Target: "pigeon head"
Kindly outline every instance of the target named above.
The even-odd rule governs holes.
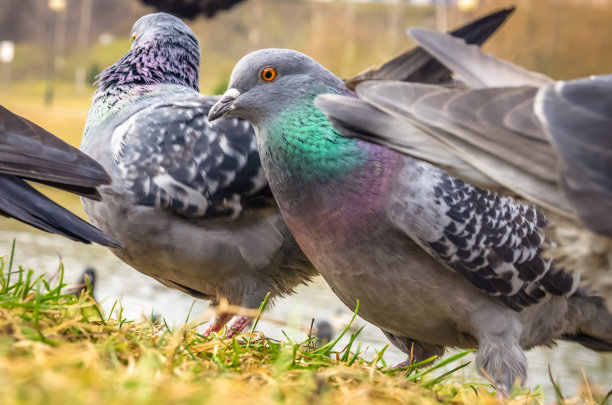
[[[265,49],[248,54],[239,61],[233,70],[227,91],[209,111],[209,120],[212,121],[223,116],[232,116],[248,120],[256,130],[261,161],[274,192],[277,177],[292,178],[292,184],[299,188],[298,184],[316,184],[349,172],[365,161],[365,154],[353,139],[342,137],[331,125],[327,118],[313,103],[318,95],[328,93],[355,96],[345,87],[344,82],[310,57],[296,51],[281,49]]]
[[[248,120],[257,127],[259,123],[277,115],[280,109],[288,108],[297,102],[312,101],[318,94],[325,93],[353,94],[344,85],[342,81],[320,64],[308,56],[296,51],[284,49],[263,49],[244,56],[237,64],[232,73],[227,91],[209,112],[209,120],[213,120],[225,115],[243,118]]]
[[[138,19],[133,26],[130,34],[132,41],[132,48],[143,46],[148,43],[165,42],[168,37],[183,40],[189,40],[198,46],[198,39],[189,27],[181,19],[166,13],[160,12],[146,15]]]
[[[132,44],[130,50],[119,60],[100,74],[98,81],[98,92],[104,92],[112,87],[125,85],[174,84],[187,86],[199,91],[199,74],[200,56],[198,39],[189,27],[178,18],[165,13],[155,13],[146,15],[137,20],[131,31]]]

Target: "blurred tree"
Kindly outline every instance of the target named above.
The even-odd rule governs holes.
[[[89,66],[87,73],[86,78],[87,83],[92,86],[94,85],[97,79],[97,77],[102,71],[102,69],[98,63],[94,62],[92,62]]]
[[[182,18],[193,19],[197,17],[201,14],[208,18],[214,17],[217,12],[228,9],[245,0],[140,0],[145,4],[156,8],[157,10],[167,12]]]
[[[17,43],[28,42],[48,42],[49,31],[46,23],[49,19],[52,12],[48,6],[48,0],[0,0],[0,40],[11,40]],[[136,18],[147,11],[137,0],[96,0],[91,3],[91,14],[95,17],[84,27],[88,33],[87,42],[96,41],[103,32],[128,32]],[[65,47],[70,48],[77,44],[81,27],[83,0],[66,0],[66,17],[65,32],[61,32],[65,39]]]

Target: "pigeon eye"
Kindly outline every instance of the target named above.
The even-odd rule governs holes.
[[[136,32],[132,34],[131,41],[133,42],[137,39],[138,35]]]
[[[277,76],[277,72],[275,68],[273,67],[266,67],[262,70],[261,74],[261,78],[265,81],[269,82],[274,80]]]

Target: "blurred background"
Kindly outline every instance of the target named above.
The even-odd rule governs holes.
[[[512,3],[495,0],[364,0],[357,1],[252,0],[1,0],[0,5],[0,104],[33,121],[72,144],[78,147],[97,76],[130,48],[130,29],[135,20],[149,12],[172,9],[186,20],[200,40],[202,59],[200,85],[203,95],[224,93],[232,69],[237,60],[247,52],[264,47],[292,48],[309,54],[341,77],[350,77],[395,55],[414,44],[405,34],[407,26],[418,25],[446,30],[498,8],[516,4],[517,10],[501,30],[485,46],[485,50],[529,69],[542,72],[556,79],[566,79],[610,72],[612,64],[612,0],[516,0]],[[127,317],[149,316],[154,311],[165,317],[170,324],[183,322],[193,300],[189,296],[166,288],[126,266],[104,248],[79,244],[34,230],[15,221],[0,219],[0,255],[9,254],[13,239],[17,240],[15,263],[52,275],[64,263],[68,280],[76,280],[86,265],[98,269],[96,296],[108,312],[117,298],[125,305]],[[271,337],[281,338],[279,325],[297,339],[303,338],[313,318],[329,320],[337,331],[351,315],[319,278],[314,284],[300,289],[295,296],[279,301],[262,324],[262,329]],[[554,375],[568,394],[578,389],[583,366],[592,382],[609,385],[612,380],[612,355],[599,355],[574,345],[562,343],[557,350],[541,349],[530,352],[529,385],[543,384],[552,393],[546,366],[551,364]],[[612,295],[612,273],[610,269],[610,250],[607,243],[560,227],[557,231],[574,259],[580,257],[579,266],[609,299]],[[388,343],[376,328],[368,326],[360,337],[371,357]],[[57,191],[45,191],[54,199],[80,215],[85,215],[77,198]],[[399,351],[390,348],[384,357],[390,365],[404,359]],[[208,307],[205,303],[197,302],[193,313],[203,313]]]

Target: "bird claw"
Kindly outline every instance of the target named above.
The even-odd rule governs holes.
[[[398,369],[404,368],[406,367],[410,367],[413,363],[409,360],[411,359],[408,359],[396,364],[393,368]]]
[[[496,387],[496,399],[500,401],[500,403],[505,403],[505,400],[509,398],[509,391],[507,387],[503,384],[501,384]]]
[[[228,322],[231,318],[231,314],[225,313],[217,314],[202,334],[202,336],[207,337],[214,332],[219,332]]]
[[[225,336],[226,339],[234,336],[239,334],[249,325],[253,318],[247,316],[241,315],[236,315],[227,325]]]

